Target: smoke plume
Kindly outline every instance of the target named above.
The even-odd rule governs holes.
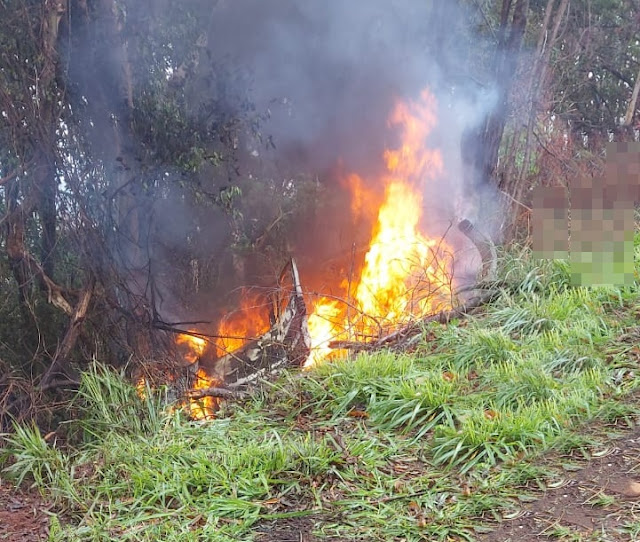
[[[385,0],[308,2],[304,0],[226,0],[220,3],[213,18],[209,41],[212,52],[246,72],[246,88],[259,111],[268,111],[271,115],[261,128],[275,144],[276,150],[253,150],[263,162],[286,164],[288,169],[317,172],[321,182],[334,190],[340,190],[335,168],[338,162],[342,172],[356,171],[371,184],[379,177],[383,149],[393,145],[394,134],[387,124],[387,117],[397,99],[412,100],[427,86],[438,102],[438,124],[425,145],[440,149],[444,158],[445,176],[427,185],[424,196],[425,228],[433,235],[448,235],[460,250],[474,252],[449,226],[466,217],[491,236],[496,237],[498,218],[495,193],[467,164],[465,157],[473,153],[475,142],[465,138],[495,104],[496,93],[491,86],[474,80],[474,60],[468,44],[481,38],[473,35],[474,15],[464,11],[457,2],[428,2],[413,0]],[[326,216],[326,222],[334,225],[333,235],[343,239],[341,247],[321,247],[331,235],[324,226],[313,244],[316,262],[340,250],[347,253],[355,235],[336,231],[344,226],[338,216]],[[311,238],[313,228],[306,224],[301,226]],[[472,261],[471,272],[478,262]]]

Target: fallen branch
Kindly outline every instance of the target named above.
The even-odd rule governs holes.
[[[366,343],[355,341],[338,341],[330,342],[328,347],[334,349],[345,349],[355,351],[375,351],[393,345],[400,345],[404,341],[414,342],[414,338],[419,336],[424,325],[431,322],[437,322],[443,324],[449,323],[453,319],[470,315],[476,309],[493,300],[500,293],[499,290],[488,290],[464,304],[458,307],[433,314],[411,323],[404,327],[394,332],[375,341]]]
[[[206,397],[215,397],[229,399],[243,399],[249,396],[249,394],[245,392],[232,390],[218,387],[212,387],[204,389],[189,390],[187,393],[188,398],[197,400]]]

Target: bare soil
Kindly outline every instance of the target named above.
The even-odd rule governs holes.
[[[314,519],[306,517],[290,518],[261,522],[256,529],[256,542],[317,542],[318,539],[311,534],[314,527]]]
[[[42,499],[37,492],[24,490],[17,490],[9,483],[0,479],[0,542],[32,542],[46,540],[49,529],[49,516],[46,512],[51,508]]]
[[[640,528],[640,427],[613,441],[598,453],[601,457],[593,457],[583,462],[581,470],[565,470],[562,476],[551,482],[552,486],[559,486],[542,492],[537,500],[523,505],[519,514],[513,520],[504,520],[491,532],[478,538],[482,542],[541,542],[562,540],[580,542],[594,541],[603,542],[613,541],[617,542],[639,540],[623,528],[631,522],[637,522]],[[558,457],[552,463],[557,464]]]

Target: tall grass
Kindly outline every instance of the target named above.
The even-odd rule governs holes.
[[[166,415],[166,402],[161,390],[151,391],[148,387],[142,395],[126,379],[124,373],[119,374],[97,363],[93,363],[82,375],[80,387],[73,405],[79,410],[78,424],[88,439],[100,439],[113,432],[135,435],[146,435],[156,432],[161,426]]]

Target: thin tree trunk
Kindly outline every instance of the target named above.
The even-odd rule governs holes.
[[[524,181],[531,156],[531,144],[535,122],[540,106],[539,102],[542,89],[544,89],[552,51],[557,39],[561,23],[569,4],[569,0],[561,0],[555,14],[551,36],[547,36],[548,28],[555,0],[548,0],[544,23],[539,37],[536,57],[529,84],[530,100],[530,106],[525,143],[525,156],[521,170],[516,181],[515,192],[522,193],[523,189],[522,185]]]
[[[57,211],[56,206],[57,184],[55,159],[51,152],[39,152],[36,174],[36,185],[38,193],[38,213],[42,228],[41,236],[40,257],[44,271],[49,277],[53,278],[55,267],[54,251],[57,238]],[[49,124],[50,130],[55,134],[55,127]]]
[[[57,95],[55,85],[59,59],[58,44],[60,33],[60,24],[68,9],[67,0],[45,1],[42,28],[42,50],[44,54],[44,64],[41,71],[39,83],[41,95],[38,102],[38,113],[41,120],[39,139],[35,141],[36,157],[34,168],[38,193],[38,213],[42,227],[41,240],[41,260],[44,271],[52,279],[54,272],[54,250],[56,243],[56,233],[57,217],[56,206],[57,184],[55,153],[56,132],[58,120],[57,111]]]
[[[525,127],[526,132],[525,139],[525,158],[523,163],[527,165],[529,158],[529,149],[532,133],[532,127],[533,123],[532,118],[535,107],[534,88],[536,85],[536,76],[538,72],[541,60],[544,54],[544,50],[548,43],[548,31],[552,13],[556,0],[548,0],[545,9],[545,14],[538,38],[533,64],[527,82],[529,109],[528,121]],[[510,170],[507,179],[512,179],[515,172],[515,164],[510,164]],[[522,173],[526,168],[524,164],[523,168],[518,173],[518,178],[522,178]]]
[[[632,124],[637,105],[638,99],[640,92],[640,69],[638,75],[637,73],[631,99],[628,105],[623,124],[625,126],[631,126]]]
[[[494,62],[494,76],[499,85],[498,103],[485,122],[481,139],[483,148],[478,157],[476,166],[484,179],[494,179],[500,145],[504,131],[508,109],[508,98],[512,83],[516,72],[518,56],[526,26],[530,0],[503,0],[501,12],[501,22],[498,34],[498,42]],[[513,4],[513,13],[510,26],[508,22]]]
[[[29,290],[30,280],[23,256],[25,252],[25,215],[31,212],[33,205],[26,202],[19,203],[19,179],[14,179],[7,184],[6,191],[7,199],[6,232],[6,248],[11,270],[17,284],[20,310],[24,327],[32,327],[34,323],[29,308]]]

